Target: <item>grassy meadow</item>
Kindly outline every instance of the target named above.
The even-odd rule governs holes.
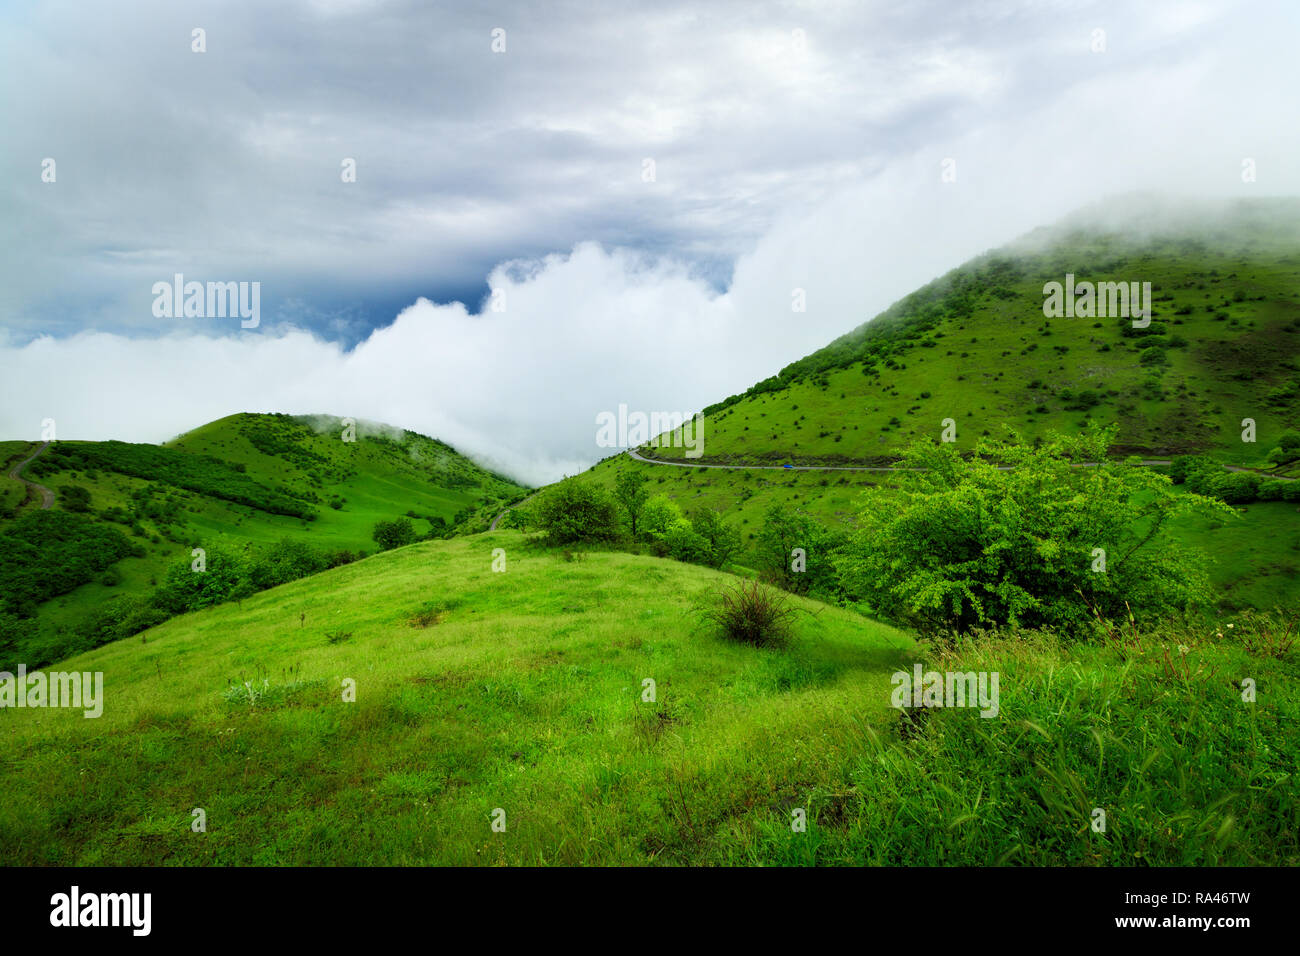
[[[63,663],[60,669],[104,672],[106,705],[98,720],[67,710],[10,710],[4,714],[0,846],[13,864],[676,864],[1299,863],[1300,815],[1294,790],[1300,705],[1295,657],[1274,654],[1259,632],[1182,635],[1183,648],[1149,640],[1067,648],[1048,637],[938,649],[846,610],[801,600],[793,644],[781,651],[728,644],[701,622],[700,609],[729,575],[679,562],[621,553],[544,548],[515,531],[409,546],[179,619]],[[925,727],[890,707],[890,674],[915,664],[1002,670],[1001,713],[991,721],[968,709],[923,713]],[[1247,675],[1257,681],[1259,701],[1246,707],[1236,686]],[[1096,806],[1108,813],[1104,835],[1088,829]],[[206,813],[206,833],[192,830],[195,808]],[[795,810],[806,813],[807,830],[791,829]],[[491,829],[496,810],[505,810],[505,832]],[[355,681],[355,702],[343,701],[347,679]]]

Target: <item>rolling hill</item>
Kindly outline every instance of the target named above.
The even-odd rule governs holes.
[[[349,431],[343,420],[326,416],[238,414],[208,424],[161,445],[114,442],[54,442],[21,472],[56,492],[53,509],[38,514],[39,504],[17,481],[6,480],[7,508],[0,521],[6,591],[0,643],[9,645],[5,655],[35,666],[95,643],[86,632],[88,619],[108,600],[148,596],[173,565],[190,562],[192,548],[221,548],[253,556],[284,541],[306,544],[337,564],[377,548],[371,532],[377,522],[409,516],[418,535],[447,534],[476,512],[521,497],[526,489],[471,462],[444,443],[413,432],[362,422]],[[42,548],[48,540],[94,539],[99,544],[74,555]],[[40,444],[12,442],[3,447],[11,465],[28,457]]]
[[[889,466],[915,440],[939,441],[948,426],[959,450],[970,451],[978,439],[1010,427],[1029,440],[1102,422],[1119,427],[1114,453],[1165,459],[1187,454],[1289,478],[1300,476],[1300,460],[1277,453],[1279,438],[1300,431],[1300,201],[1264,200],[1174,207],[1141,197],[1117,214],[1114,206],[1086,210],[955,268],[827,345],[741,393],[721,400],[703,410],[703,457],[683,459],[680,436],[664,436],[637,451],[647,459],[691,467],[663,467],[613,455],[590,470],[589,477],[611,488],[619,471],[636,470],[684,509],[711,507],[738,525],[749,543],[772,504],[792,506],[835,526],[852,522],[858,489],[891,481],[888,473],[829,469],[850,466]],[[1269,606],[1294,597],[1300,584],[1300,509],[1287,501],[1243,502],[1238,523],[1224,530],[1188,524],[1186,537],[1217,560],[1213,573],[1228,607]],[[1149,326],[1135,329],[1132,317],[1046,317],[1044,287],[1069,275],[1081,282],[1150,282],[1152,307]],[[782,464],[829,466],[824,472],[773,470]],[[1245,418],[1253,422],[1253,441],[1243,440]],[[709,464],[740,466],[733,470],[703,468]]]
[[[1164,209],[1151,208],[1149,217],[1165,226],[1145,225],[1141,211],[1127,214],[1120,225],[1099,226],[1087,211],[981,256],[935,280],[823,348],[787,366],[777,374],[707,408],[704,462],[889,462],[914,438],[939,438],[946,418],[954,419],[958,448],[970,448],[978,436],[1010,425],[1031,439],[1052,429],[1070,431],[1091,420],[1119,424],[1119,449],[1149,455],[1207,453],[1241,465],[1261,465],[1279,435],[1300,423],[1300,201],[1265,200],[1212,206],[1173,223]],[[1129,317],[1045,317],[1045,283],[1064,283],[1067,275],[1089,282],[1150,282],[1153,308],[1149,326],[1135,329]],[[1256,421],[1256,442],[1242,441],[1244,418]]]
[[[981,644],[936,658],[906,634],[848,611],[800,599],[793,646],[777,652],[728,642],[701,625],[699,607],[733,576],[680,562],[620,553],[569,553],[540,546],[517,532],[495,532],[399,548],[231,603],[195,612],[65,662],[60,669],[103,673],[103,716],[89,720],[73,709],[9,709],[1,726],[0,852],[16,865],[187,865],[1120,864],[1295,864],[1300,857],[1293,785],[1296,664],[1269,654],[1242,628],[1233,639],[1188,635],[1189,678],[1169,681],[1159,640],[1119,647]],[[1000,720],[953,708],[923,714],[930,733],[890,706],[891,674],[920,664],[1002,671]],[[1225,673],[1257,678],[1261,702],[1244,708]],[[1089,811],[1105,806],[1112,826],[1104,835],[1089,832]]]

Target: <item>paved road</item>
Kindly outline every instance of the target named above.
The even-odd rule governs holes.
[[[29,457],[16,465],[9,471],[8,477],[21,483],[40,494],[42,501],[41,509],[46,510],[51,508],[55,501],[55,495],[53,491],[44,486],[21,477],[22,470],[32,461],[43,453],[48,447],[50,442],[46,441]]]
[[[909,470],[895,466],[840,466],[818,465],[743,465],[701,464],[686,462],[649,459],[639,455],[636,449],[628,449],[627,454],[633,459],[647,464],[691,468],[706,468],[730,470],[767,470],[897,472]],[[1297,479],[1273,475],[1254,469],[1230,465],[1223,465],[1228,471],[1252,473],[1265,477],[1276,478],[1286,481],[1292,481]],[[1147,467],[1171,464],[1171,459],[1143,459],[1138,463]],[[1096,462],[1075,464],[1074,467],[1096,467]],[[1011,470],[1012,466],[996,466],[1001,470]]]
[[[490,526],[489,530],[493,531],[497,530],[498,524],[503,517],[511,510],[516,507],[520,507],[533,499],[540,492],[534,492],[532,495],[520,502],[505,509],[495,517]]]
[[[698,464],[689,462],[667,461],[645,458],[639,455],[635,449],[628,449],[627,454],[635,460],[650,464],[692,468],[709,468],[731,470],[770,470],[895,472],[911,470],[894,466],[871,466],[785,465],[744,465]],[[1151,459],[1140,462],[1145,466],[1171,464],[1168,459]],[[1095,467],[1095,463],[1081,463],[1073,467]],[[1001,470],[1010,470],[1013,466],[996,466]]]

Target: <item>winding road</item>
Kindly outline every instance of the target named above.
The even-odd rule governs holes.
[[[842,466],[820,465],[740,465],[710,464],[650,459],[639,455],[636,449],[628,448],[627,455],[637,461],[648,464],[689,468],[706,468],[730,470],[773,470],[820,471],[898,472],[908,470],[895,466]],[[1298,479],[1274,475],[1254,469],[1232,465],[1223,465],[1225,469],[1232,472],[1249,473],[1285,481],[1293,481]],[[1170,459],[1142,459],[1139,464],[1145,467],[1149,467],[1172,464]],[[1096,463],[1077,463],[1072,467],[1096,467]],[[1013,466],[995,466],[1000,470],[1011,470]]]
[[[21,477],[21,473],[24,468],[43,453],[50,446],[50,441],[45,441],[33,454],[13,467],[8,473],[8,477],[25,485],[28,489],[39,493],[42,500],[41,510],[51,509],[55,501],[55,495],[52,490],[40,484]]]
[[[534,493],[516,504],[502,510],[493,520],[488,531],[493,531],[497,530],[498,524],[505,515],[514,508],[520,507],[537,496],[541,492],[534,492]]]

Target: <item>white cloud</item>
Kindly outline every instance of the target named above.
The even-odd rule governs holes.
[[[536,123],[601,129],[620,122],[637,135],[626,148],[633,172],[656,136],[673,140],[656,191],[618,184],[616,206],[699,225],[683,248],[703,260],[712,253],[735,261],[731,282],[721,295],[683,260],[580,241],[568,254],[497,266],[488,283],[506,293],[506,312],[417,301],[349,352],[308,332],[264,322],[258,333],[239,333],[215,320],[185,320],[155,339],[88,331],[62,338],[0,335],[0,436],[36,437],[42,418],[56,418],[60,437],[158,441],[222,415],[240,411],[320,412],[375,420],[420,430],[536,483],[580,470],[610,451],[595,447],[595,415],[623,404],[647,411],[692,411],[743,389],[859,324],[920,284],[978,253],[1108,194],[1151,187],[1197,195],[1262,195],[1300,192],[1289,157],[1300,154],[1300,131],[1280,118],[1278,91],[1298,86],[1282,7],[1257,8],[1252,18],[1199,13],[1178,23],[1174,47],[1169,22],[1149,13],[1141,23],[1109,10],[1107,54],[1090,55],[1086,40],[1095,10],[1084,6],[1058,34],[1016,33],[1017,5],[981,27],[1001,37],[1001,60],[972,37],[948,50],[931,39],[894,54],[894,60],[859,62],[840,37],[811,30],[808,59],[830,101],[811,104],[784,64],[764,83],[776,114],[767,117],[730,74],[744,43],[717,41],[728,54],[722,73],[667,74],[672,96],[656,100],[631,89],[604,91],[589,108],[566,100]],[[413,188],[365,210],[362,234],[346,236],[347,256],[322,253],[310,218],[266,232],[254,247],[269,264],[329,263],[328,271],[385,276],[395,263],[410,274],[452,245],[507,230],[517,208],[517,234],[545,232],[544,211],[582,206],[582,176],[553,194],[525,155],[523,200],[470,191],[456,204]],[[138,269],[147,290],[183,229],[113,253],[111,269]],[[747,102],[728,135],[709,135],[716,102]],[[807,166],[808,146],[785,153],[790,138],[807,135],[835,146],[822,161]],[[890,62],[920,64],[894,87],[877,90],[864,76],[887,82]],[[1259,160],[1259,182],[1247,188],[1238,178],[1242,156]],[[783,24],[755,34],[760,52],[788,36]],[[939,183],[939,163],[948,156],[957,160],[957,183]],[[296,140],[272,124],[262,135],[267,148]],[[808,312],[790,311],[794,288],[806,290]],[[635,115],[619,120],[608,103],[636,103]],[[1033,71],[1053,78],[1038,97]],[[746,230],[767,221],[755,240]]]

